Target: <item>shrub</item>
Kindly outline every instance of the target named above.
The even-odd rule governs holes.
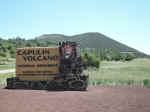
[[[130,61],[136,58],[134,54],[132,53],[127,53],[127,54],[123,56],[123,60],[126,61]]]
[[[2,52],[0,52],[0,56],[2,57],[6,57],[8,55],[6,53]]]
[[[127,83],[129,85],[134,84],[134,80],[128,80]]]
[[[94,67],[99,68],[100,60],[95,56],[90,55],[87,53],[86,52],[83,56],[83,65],[85,69],[88,67]]]
[[[143,81],[144,86],[150,87],[150,80],[146,79],[144,80]]]
[[[16,56],[16,52],[14,48],[11,48],[10,50],[10,54],[11,58],[15,58]]]
[[[121,56],[120,52],[117,51],[113,49],[105,49],[102,53],[101,51],[101,55],[103,60],[112,61],[118,61],[122,60],[122,56]]]

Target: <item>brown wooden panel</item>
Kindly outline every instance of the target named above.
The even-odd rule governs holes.
[[[19,76],[20,80],[53,80],[55,76],[36,76],[38,75],[34,76],[27,76],[23,75],[25,76]]]
[[[45,76],[51,76],[59,73],[59,51],[57,47],[39,47],[35,48],[18,48],[16,51],[16,75],[19,77],[26,76],[31,78],[31,76],[33,80],[35,76],[35,80],[37,79],[40,80],[44,80],[45,78]],[[40,78],[36,78],[37,76]]]

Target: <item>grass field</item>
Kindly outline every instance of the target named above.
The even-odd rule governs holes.
[[[5,84],[6,82],[6,80],[7,78],[15,76],[15,73],[8,73],[6,74],[0,74],[0,84]]]
[[[109,61],[103,61],[101,64],[99,69],[97,69],[89,68],[88,70],[84,71],[85,74],[89,74],[89,84],[94,84],[92,85],[101,84],[108,85],[131,84],[137,84],[144,85],[142,84],[150,85],[150,59],[135,59],[135,60],[128,62],[117,62],[113,61],[107,62]],[[15,76],[15,74],[14,73],[10,73],[8,74],[0,74],[0,84],[5,83],[5,79],[8,77]]]
[[[0,57],[0,70],[4,70],[11,69],[15,68],[15,59],[11,59],[3,58]]]
[[[7,65],[0,65],[0,70],[4,70],[11,69],[15,69],[15,64],[9,64]]]
[[[89,83],[92,84],[106,84],[110,85],[127,84],[142,84],[143,82],[143,80],[150,80],[150,59],[135,59],[135,60],[128,62],[114,62],[116,61],[109,62],[105,62],[107,61],[102,62],[99,69],[92,70],[94,69],[89,69],[85,71],[85,74],[89,74],[90,78]]]

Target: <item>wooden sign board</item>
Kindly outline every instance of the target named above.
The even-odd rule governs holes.
[[[54,78],[58,73],[59,75],[59,64],[60,60],[59,55],[59,51],[58,47],[38,47],[36,48],[17,48],[16,53],[16,76],[20,78],[22,80],[50,80]]]

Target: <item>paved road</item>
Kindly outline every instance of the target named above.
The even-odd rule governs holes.
[[[11,69],[7,70],[0,70],[0,74],[8,73],[15,72],[15,69]]]

